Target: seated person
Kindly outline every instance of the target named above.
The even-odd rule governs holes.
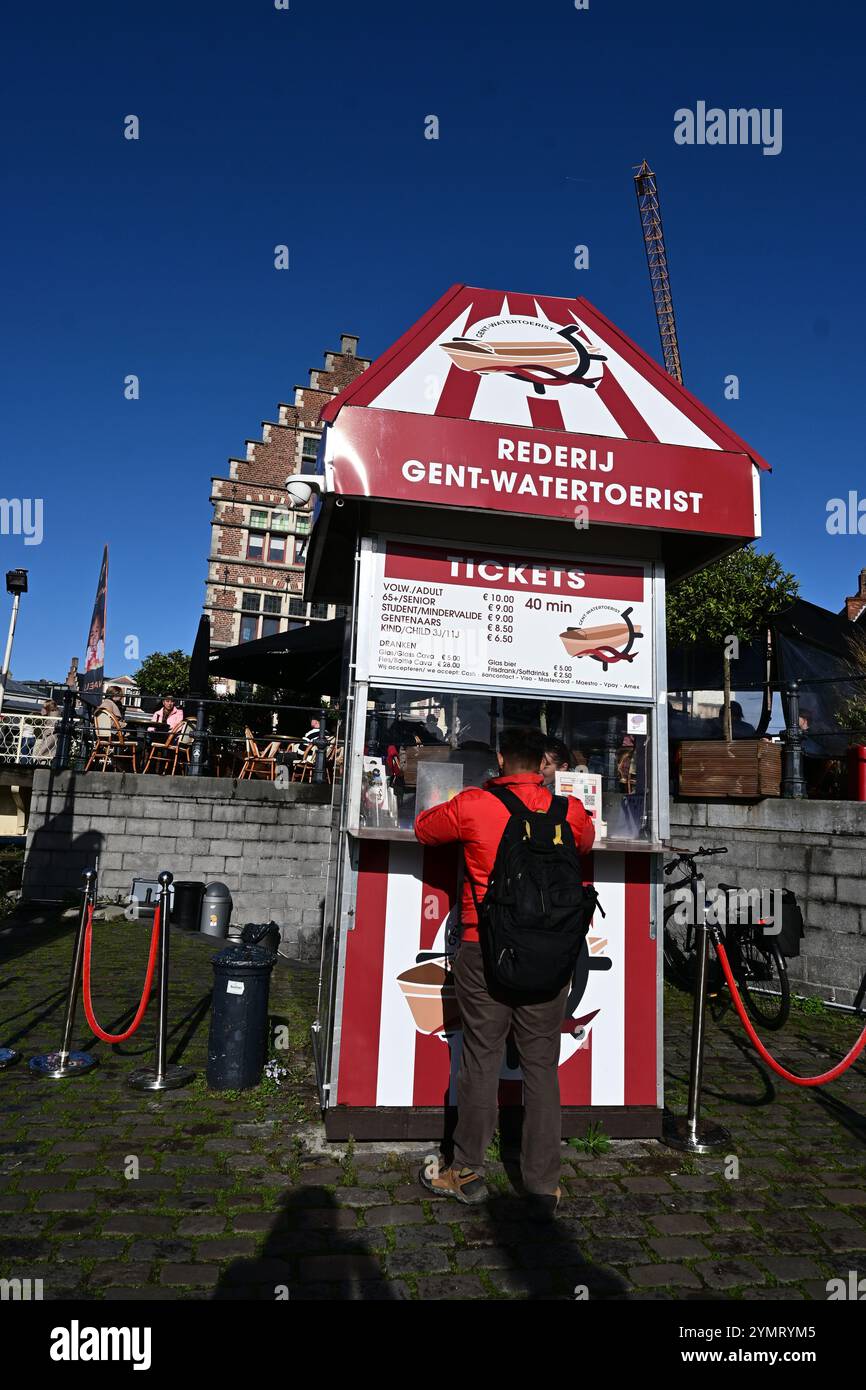
[[[544,787],[551,792],[555,792],[555,777],[557,771],[571,770],[573,765],[571,752],[562,741],[554,737],[544,737],[544,755],[541,763],[540,770]]]
[[[735,700],[730,703],[732,739],[744,738],[757,739],[757,731],[754,726],[745,720],[741,704]],[[722,717],[722,729],[724,729],[724,722]]]
[[[153,715],[148,728],[148,733],[158,732],[166,735],[174,731],[184,720],[183,711],[176,704],[174,697],[170,695],[164,695],[160,705]]]
[[[299,748],[302,753],[308,751],[313,745],[318,746],[317,742],[320,732],[320,720],[315,718],[311,720],[311,726],[301,738],[299,741]]]
[[[119,723],[121,727],[125,726],[125,716],[123,710],[123,693],[119,686],[113,685],[107,687],[102,699],[95,712],[106,711],[112,715]]]
[[[445,737],[442,732],[435,714],[431,713],[426,716],[425,724],[426,730],[437,743],[445,743]]]
[[[60,709],[55,701],[49,699],[43,702],[41,712],[44,717],[40,735],[36,739],[31,755],[36,759],[46,760],[52,758],[56,752],[58,740],[58,728],[60,720]]]

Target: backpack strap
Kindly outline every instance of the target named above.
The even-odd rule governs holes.
[[[524,815],[528,813],[529,809],[516,794],[506,787],[487,787],[486,790],[505,806],[511,815]],[[480,906],[474,880],[464,856],[465,875],[468,880],[475,907],[480,921]]]
[[[531,810],[516,794],[507,787],[490,787],[484,789],[502,803],[512,815],[524,815]]]

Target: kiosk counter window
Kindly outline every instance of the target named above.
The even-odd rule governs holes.
[[[499,773],[496,750],[502,728],[515,725],[538,728],[550,741],[542,771],[546,785],[557,794],[579,796],[595,823],[597,848],[609,842],[649,845],[655,838],[651,769],[652,707],[633,709],[611,703],[501,697],[436,690],[390,690],[370,687],[368,694],[361,770],[356,780],[349,820],[350,827],[370,839],[376,831],[410,836],[416,815],[470,787],[478,787]]]

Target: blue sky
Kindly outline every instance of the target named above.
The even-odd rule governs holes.
[[[861,8],[833,0],[825,4],[595,0],[582,12],[569,0],[398,3],[292,0],[286,12],[269,0],[64,4],[49,2],[4,12],[1,171],[3,202],[0,495],[44,498],[44,542],[37,547],[0,535],[0,569],[24,564],[31,572],[12,664],[15,677],[64,676],[71,655],[82,655],[104,541],[111,545],[107,667],[113,676],[136,669],[123,655],[123,637],[137,634],[141,651],[191,646],[203,602],[212,474],[219,474],[344,332],[360,334],[360,353],[375,357],[453,282],[586,297],[656,356],[658,341],[632,184],[631,167],[646,156],[659,177],[686,384],[775,466],[764,484],[765,545],[799,576],[804,596],[838,610],[866,562],[866,537],[827,535],[826,500],[865,486],[861,437],[864,201]],[[783,151],[674,144],[674,111],[697,103],[783,109]],[[274,270],[273,247],[290,246],[291,270]],[[572,247],[589,246],[590,270],[574,270]],[[140,117],[140,140],[123,139],[125,115]],[[124,400],[124,377],[140,376],[140,400]],[[740,400],[724,400],[724,377],[739,376]],[[426,115],[439,116],[440,140],[423,139]]]

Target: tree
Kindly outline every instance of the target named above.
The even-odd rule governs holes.
[[[751,545],[736,551],[712,565],[672,586],[667,599],[667,633],[669,642],[679,645],[699,642],[723,648],[724,704],[723,729],[726,740],[731,741],[731,659],[735,656],[737,641],[749,641],[766,629],[772,616],[789,605],[799,592],[799,583],[792,574],[785,572],[773,554],[758,554]]]
[[[153,652],[144,659],[140,668],[135,677],[142,694],[150,696],[160,696],[170,694],[181,698],[187,695],[189,690],[189,655],[178,649],[170,652]]]

